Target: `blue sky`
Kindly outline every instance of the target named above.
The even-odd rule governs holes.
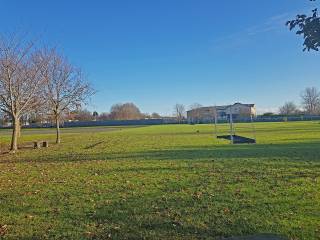
[[[36,1],[1,0],[0,28],[2,33],[17,31],[27,32],[35,36],[39,36],[47,43],[62,49],[71,61],[84,69],[93,85],[98,91],[88,107],[90,110],[109,111],[111,105],[120,102],[135,102],[143,112],[157,112],[167,115],[172,114],[174,103],[182,103],[188,106],[195,102],[205,105],[228,104],[238,101],[248,103],[256,103],[259,111],[274,110],[286,101],[293,100],[300,105],[299,95],[304,88],[310,86],[320,87],[319,53],[302,53],[302,40],[286,29],[284,23],[300,12],[308,12],[316,5],[306,0],[233,0],[226,1],[210,0],[125,0],[88,0],[78,1],[74,0]]]

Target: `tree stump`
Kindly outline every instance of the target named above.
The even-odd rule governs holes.
[[[42,147],[47,148],[49,147],[49,142],[47,141],[43,141],[42,146]]]
[[[41,142],[37,141],[35,142],[34,143],[34,149],[40,149],[41,147]]]

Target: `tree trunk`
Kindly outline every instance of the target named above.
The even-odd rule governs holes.
[[[60,144],[61,140],[60,139],[60,119],[59,115],[57,115],[55,116],[56,126],[56,143],[59,144]]]
[[[21,137],[21,126],[23,125],[22,121],[21,123],[19,119],[19,124],[17,132],[18,139],[19,138]]]
[[[11,146],[10,151],[14,153],[15,152],[18,150],[18,140],[20,129],[20,119],[16,117],[14,118],[13,119],[13,130],[12,135]]]

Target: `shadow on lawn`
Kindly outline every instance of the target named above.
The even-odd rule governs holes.
[[[241,215],[235,216],[236,221],[230,221],[230,216],[222,211],[212,210],[212,212],[207,212],[210,221],[204,219],[202,215],[188,215],[184,216],[184,211],[182,206],[176,203],[161,203],[155,199],[144,201],[140,198],[132,198],[124,203],[116,202],[110,205],[101,206],[95,210],[93,214],[86,216],[94,221],[99,226],[105,226],[96,233],[96,239],[105,239],[106,236],[111,236],[115,239],[139,239],[144,238],[149,239],[164,239],[169,236],[173,239],[181,239],[209,239],[232,240],[283,240],[287,238],[274,234],[268,234],[257,232],[257,228],[254,221],[248,221],[246,216]],[[196,203],[192,200],[187,200],[193,205],[198,204],[197,208],[201,208],[201,204],[205,205],[205,201]],[[152,207],[157,202],[157,210]],[[185,220],[192,218],[191,222]],[[269,227],[265,226],[266,230]]]
[[[254,235],[238,237],[225,238],[224,240],[284,240],[289,239],[282,236],[271,234],[256,234],[258,235]]]
[[[285,158],[293,160],[315,161],[320,162],[320,152],[319,143],[302,143],[280,144],[268,144],[246,145],[209,146],[197,147],[186,147],[175,149],[148,151],[138,153],[131,155],[135,158],[138,154],[139,158],[159,160],[201,160],[246,159],[258,159],[279,160]]]
[[[10,161],[11,162],[21,161],[26,162],[72,162],[81,161],[104,160],[132,160],[136,161],[147,160],[169,161],[186,160],[184,161],[192,160],[199,161],[236,159],[249,160],[269,160],[274,161],[281,160],[285,160],[309,162],[320,162],[320,152],[319,148],[320,142],[310,142],[306,143],[269,144],[243,145],[230,145],[192,146],[180,147],[175,149],[153,150],[137,152],[129,152],[109,153],[99,149],[99,152],[89,152],[84,150],[79,152],[59,153],[58,149],[54,152],[48,152],[48,155],[43,151],[41,155],[34,154],[30,160],[31,156],[27,156],[22,159],[18,157]],[[0,163],[8,163],[7,159],[1,159]]]

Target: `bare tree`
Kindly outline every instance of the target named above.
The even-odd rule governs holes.
[[[18,138],[20,134],[20,124],[21,116],[26,113],[31,111],[39,106],[40,94],[43,86],[44,80],[40,72],[45,68],[46,62],[35,48],[34,42],[26,40],[26,38],[20,38],[16,36],[10,37],[2,37],[0,40],[0,106],[1,110],[9,115],[12,120],[13,126],[11,145],[10,150],[14,153],[18,148]]]
[[[160,119],[161,117],[161,115],[155,112],[154,112],[151,114],[151,118],[156,119]]]
[[[313,114],[318,114],[320,109],[320,92],[314,87],[310,87],[312,88],[307,88],[301,93],[302,103],[306,112],[307,113],[312,115]]]
[[[179,123],[181,123],[185,116],[185,106],[182,104],[178,104],[178,103],[174,105],[174,115]]]
[[[283,115],[293,115],[297,113],[298,111],[298,109],[294,102],[286,102],[284,105],[279,108],[279,113]]]
[[[144,116],[136,105],[132,103],[127,103],[123,104],[116,104],[111,107],[110,116],[111,119],[116,120],[132,120],[143,119],[144,117]]]
[[[86,109],[83,109],[73,112],[75,116],[74,117],[75,120],[80,121],[93,121],[94,119],[94,117],[92,113]]]
[[[74,67],[66,58],[61,55],[55,50],[48,51],[43,51],[43,58],[48,59],[46,69],[42,73],[45,78],[44,97],[45,95],[46,99],[48,110],[53,116],[55,121],[56,129],[56,143],[60,143],[61,139],[60,134],[60,123],[62,119],[63,114],[68,110],[76,109],[90,97],[94,92],[89,83],[85,79],[81,69]]]

